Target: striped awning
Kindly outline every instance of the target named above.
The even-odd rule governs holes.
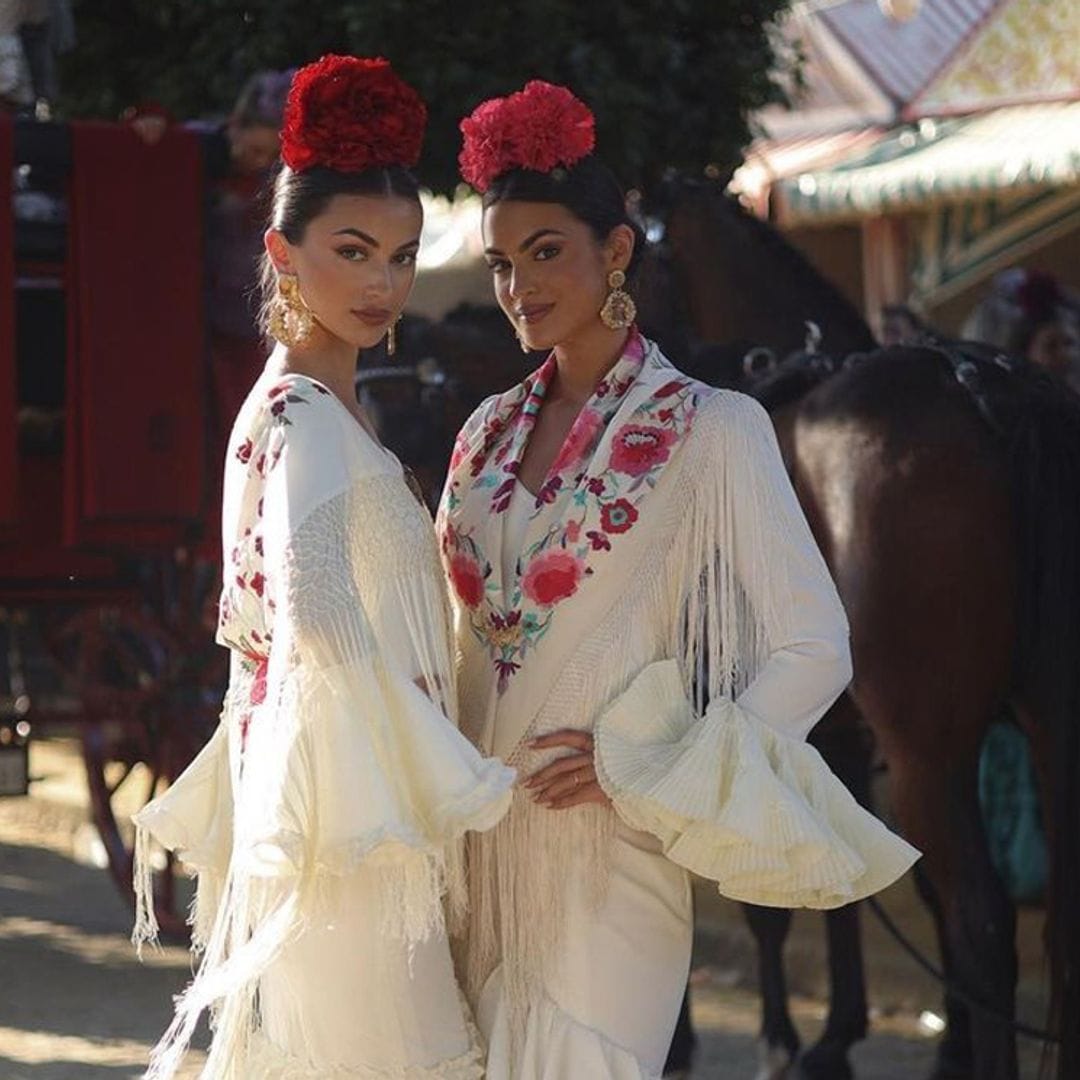
[[[728,188],[746,205],[761,217],[768,218],[771,191],[779,181],[811,171],[823,170],[842,160],[864,153],[885,134],[881,128],[868,127],[856,130],[804,135],[778,139],[762,138],[756,141],[745,151],[743,163],[734,174]]]
[[[857,152],[827,166],[783,179],[774,187],[777,217],[786,224],[899,213],[971,197],[1022,193],[1080,184],[1080,101],[997,108],[991,112],[963,118],[926,119],[890,131],[868,151]]]

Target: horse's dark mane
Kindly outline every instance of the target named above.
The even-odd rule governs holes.
[[[716,219],[731,221],[743,235],[745,246],[749,249],[765,253],[768,257],[769,282],[755,282],[754,287],[765,286],[765,295],[775,295],[778,289],[786,289],[805,304],[803,318],[816,321],[823,331],[827,348],[837,353],[874,349],[877,343],[861,314],[842,292],[809,262],[807,258],[774,227],[745,208],[732,196],[717,192],[710,201]],[[786,276],[780,282],[772,275],[778,270]],[[754,265],[752,259],[743,264],[748,269]]]
[[[756,379],[752,379],[746,390],[769,411],[777,410],[799,401],[832,375],[832,371],[823,363],[814,364],[805,354],[797,354]]]

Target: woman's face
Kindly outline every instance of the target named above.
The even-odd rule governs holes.
[[[398,196],[334,195],[323,212],[310,221],[299,244],[292,245],[276,229],[266,232],[266,247],[277,271],[296,274],[301,296],[325,330],[355,348],[367,350],[379,342],[402,311],[414,281],[423,215],[418,201]]]
[[[231,158],[234,167],[240,174],[251,175],[259,174],[270,168],[276,161],[280,150],[280,139],[278,130],[272,126],[260,124],[241,125],[230,121],[227,130]]]
[[[1080,368],[1080,327],[1071,313],[1063,313],[1061,317],[1055,321],[1041,326],[1034,334],[1027,350],[1027,359],[1035,364],[1059,375],[1064,376]]]
[[[599,324],[599,312],[608,293],[607,277],[612,269],[625,269],[632,251],[633,235],[630,229],[619,225],[605,243],[598,242],[591,228],[560,204],[508,200],[496,203],[483,213],[483,234],[486,261],[492,272],[497,301],[525,344],[536,351],[574,340]]]

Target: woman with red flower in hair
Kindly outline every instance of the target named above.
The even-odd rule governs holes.
[[[509,813],[494,829],[468,838],[469,928],[461,951],[463,983],[489,1045],[488,1080],[652,1080],[660,1076],[686,985],[692,933],[689,870],[713,879],[727,896],[764,905],[826,907],[849,903],[892,882],[918,854],[859,806],[804,739],[850,677],[846,616],[790,486],[767,414],[748,397],[702,385],[676,370],[634,324],[635,305],[626,290],[643,245],[617,182],[594,152],[593,116],[567,88],[532,81],[519,93],[484,103],[464,122],[463,177],[483,194],[483,239],[498,301],[527,350],[545,350],[548,358],[518,386],[483,403],[459,435],[437,525],[455,606],[462,727],[482,751],[516,765],[522,778]],[[483,590],[461,571],[462,559],[479,569]]]
[[[137,943],[154,938],[150,841],[173,851],[199,873],[192,937],[202,962],[145,1074],[157,1080],[175,1075],[202,1010],[211,1011],[213,1038],[203,1076],[218,1078],[482,1077],[482,1053],[455,981],[443,911],[463,912],[462,840],[467,830],[490,828],[507,809],[514,773],[499,761],[483,758],[458,730],[448,604],[432,524],[396,457],[382,447],[354,392],[356,357],[392,331],[413,283],[422,216],[413,167],[419,156],[426,114],[421,98],[382,61],[330,55],[296,73],[287,100],[279,170],[265,242],[265,327],[277,342],[234,424],[226,463],[223,514],[225,570],[217,638],[231,653],[230,683],[218,730],[193,764],[137,817]]]

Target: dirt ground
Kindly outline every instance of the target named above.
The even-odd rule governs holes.
[[[131,913],[101,866],[101,847],[87,818],[81,760],[74,740],[54,739],[34,744],[30,770],[36,778],[29,797],[0,799],[0,1080],[126,1080],[140,1075],[150,1047],[168,1022],[172,995],[183,987],[190,970],[186,950],[169,946],[138,963],[127,940]],[[703,884],[698,889],[697,941],[692,982],[692,1011],[701,1042],[692,1080],[750,1080],[757,1077],[759,1006],[755,986],[753,941],[738,909]],[[859,1080],[914,1080],[930,1073],[935,1035],[920,1016],[940,1012],[940,991],[896,946],[867,911],[864,920],[873,1031],[851,1055]],[[795,1022],[807,1043],[821,1030],[826,1013],[827,969],[821,916],[798,913],[786,951]],[[1040,914],[1024,911],[1020,918],[1020,1014],[1038,1025],[1044,1005]],[[882,900],[901,926],[933,956],[931,927],[907,880],[883,894]],[[1021,1045],[1024,1078],[1036,1076],[1037,1046]],[[197,1077],[202,1055],[193,1051],[182,1077]]]

